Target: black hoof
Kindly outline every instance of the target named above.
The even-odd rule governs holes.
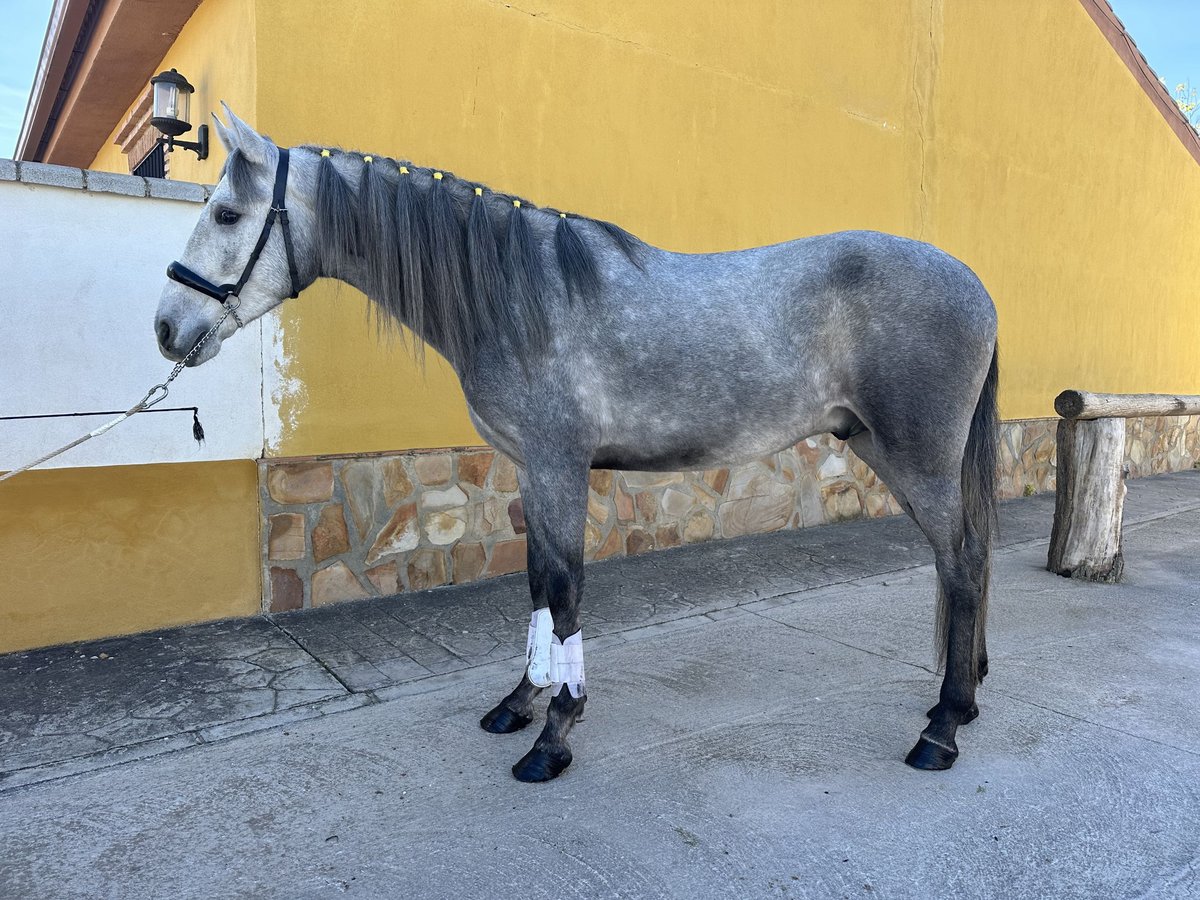
[[[556,778],[571,764],[572,756],[570,750],[564,747],[559,750],[549,751],[535,747],[511,768],[516,780],[528,783],[544,782]]]
[[[960,720],[959,725],[965,725],[975,720],[979,714],[978,705],[973,703],[969,710]],[[926,714],[926,717],[932,719],[938,710],[940,703],[929,709]]]
[[[531,717],[517,713],[504,706],[500,705],[488,712],[480,721],[480,725],[483,730],[493,734],[507,734],[514,733],[528,726],[533,721]]]
[[[952,744],[948,747],[934,742],[922,735],[915,746],[906,757],[905,762],[910,766],[917,769],[934,771],[950,769],[959,755],[957,748]]]

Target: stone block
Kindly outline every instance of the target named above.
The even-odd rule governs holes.
[[[427,490],[422,493],[420,504],[422,509],[445,509],[464,506],[468,499],[464,491],[459,486],[455,485],[443,490]]]
[[[589,518],[598,524],[603,524],[607,522],[610,516],[610,512],[606,503],[592,491],[589,491],[587,507],[587,513]]]
[[[86,190],[93,193],[109,193],[129,196],[144,197],[148,196],[148,189],[145,177],[98,171],[86,171]]]
[[[415,457],[413,461],[413,469],[419,482],[424,485],[438,485],[447,483],[451,479],[452,469],[452,457],[448,454],[441,453],[439,454],[422,454]]]
[[[614,526],[610,530],[603,543],[596,552],[592,558],[596,560],[601,560],[621,554],[624,549],[624,545],[620,531],[618,527]]]
[[[458,543],[451,552],[454,584],[459,584],[471,582],[477,580],[482,573],[486,557],[485,549],[482,544],[474,543]]]
[[[275,464],[269,467],[267,478],[268,493],[272,499],[281,504],[299,504],[328,501],[332,497],[333,487],[333,472],[331,462],[308,462]]]
[[[304,516],[298,513],[283,513],[270,516],[268,538],[268,558],[272,560],[295,560],[304,558],[306,550]]]
[[[10,182],[18,180],[18,172],[17,163],[13,160],[0,158],[0,181],[8,181]]]
[[[393,508],[410,496],[413,492],[414,486],[404,465],[404,460],[398,457],[383,461],[381,468],[385,502],[389,508]]]
[[[865,501],[865,507],[866,515],[870,517],[881,517],[889,514],[886,494],[872,493],[866,496]]]
[[[631,496],[618,484],[615,489],[614,498],[617,514],[618,522],[627,523],[633,521],[634,515],[634,504]]]
[[[364,559],[368,565],[373,564],[384,556],[405,552],[417,548],[420,539],[416,503],[408,503],[399,507],[380,531]]]
[[[802,467],[811,469],[814,473],[819,465],[824,452],[821,446],[816,439],[810,438],[795,444],[793,449]]]
[[[513,540],[497,542],[492,550],[492,555],[486,571],[488,577],[512,573],[525,569],[527,549],[524,537]]]
[[[489,473],[493,464],[494,454],[491,450],[461,454],[458,461],[459,482],[469,482],[480,488],[484,487]]]
[[[146,178],[149,196],[156,198],[203,203],[210,194],[204,185],[188,182],[154,178]]]
[[[750,497],[762,495],[769,491],[769,485],[774,484],[774,479],[755,464],[748,464],[731,472],[730,480],[724,495],[730,500],[739,500]]]
[[[730,471],[726,468],[704,471],[703,480],[718,495],[723,494],[728,483],[730,475]]]
[[[739,499],[726,501],[719,506],[718,515],[723,537],[730,537],[774,531],[787,526],[795,506],[795,498],[791,487],[776,481],[765,474],[759,476],[746,486],[746,493]]]
[[[430,548],[421,548],[414,553],[407,568],[409,590],[421,590],[447,584],[446,559],[444,551]]]
[[[633,530],[626,537],[625,545],[627,555],[631,556],[646,552],[653,549],[654,544],[652,536],[647,532],[640,530]]]
[[[344,562],[338,561],[332,565],[315,573],[312,577],[312,604],[314,608],[331,603],[363,598],[369,596],[369,592],[364,588]]]
[[[585,558],[594,558],[596,552],[600,547],[604,536],[600,530],[591,520],[585,521],[584,536],[584,546]]]
[[[653,488],[662,487],[672,484],[678,484],[684,482],[684,474],[677,472],[647,472],[627,471],[622,473],[621,477],[627,488],[637,491]]]
[[[314,561],[318,563],[332,557],[349,551],[350,547],[344,514],[341,504],[329,504],[322,509],[312,534],[312,551]]]
[[[283,612],[303,608],[304,588],[302,580],[294,570],[282,567],[270,567],[270,604],[269,608],[271,612]]]
[[[386,563],[367,569],[365,575],[380,594],[386,596],[399,593],[403,588],[400,582],[397,562],[393,560]]]
[[[589,475],[589,482],[591,489],[595,491],[600,497],[606,497],[610,494],[613,484],[613,474],[611,470],[603,469],[597,469],[591,471]]]
[[[514,533],[519,535],[526,533],[526,521],[524,515],[522,498],[518,497],[513,499],[508,505],[507,509],[509,518]]]
[[[504,492],[512,492],[518,490],[518,482],[515,464],[505,455],[497,453],[492,468],[492,485],[494,490]]]
[[[696,543],[711,540],[715,530],[715,522],[711,516],[703,512],[696,512],[689,517],[684,527],[683,540],[687,543]]]
[[[37,184],[70,189],[82,190],[84,186],[84,175],[81,169],[35,162],[23,162],[20,167],[20,179],[22,183],[31,184]]]
[[[853,484],[846,482],[836,482],[821,489],[826,520],[828,524],[862,517],[862,502],[857,489]]]
[[[672,486],[664,492],[661,503],[662,510],[665,514],[674,518],[680,518],[690,512],[694,505],[695,501],[692,493],[686,493]]]
[[[441,546],[452,544],[462,538],[466,532],[466,508],[460,508],[430,513],[425,517],[424,528],[425,535],[431,543]]]
[[[368,534],[373,530],[375,519],[380,507],[381,485],[382,480],[380,470],[372,460],[351,460],[344,465],[339,475],[343,488],[343,492],[359,540],[365,540]]]
[[[670,524],[656,529],[655,536],[655,543],[658,549],[663,549],[681,546],[681,536],[678,526],[674,524]]]
[[[489,497],[483,504],[482,518],[484,527],[480,530],[482,535],[490,534],[494,532],[512,530],[506,511],[506,504],[496,497]]]
[[[651,524],[656,521],[659,508],[659,502],[657,496],[649,491],[642,491],[635,495],[635,501],[639,514],[640,521],[647,524]]]
[[[715,511],[719,503],[719,499],[699,484],[691,484],[692,493],[698,503],[709,510]]]

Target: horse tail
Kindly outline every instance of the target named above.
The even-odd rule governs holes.
[[[985,646],[984,642],[993,542],[997,530],[996,479],[999,433],[999,421],[997,400],[999,379],[998,362],[998,343],[993,350],[989,369],[974,410],[963,457],[961,483],[963,500],[964,536],[964,561],[969,569],[968,576],[978,589],[980,598],[977,610],[972,658],[978,661]],[[948,610],[943,607],[939,612],[939,648],[944,661],[947,646],[948,632]]]

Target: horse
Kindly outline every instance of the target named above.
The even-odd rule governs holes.
[[[555,779],[573,760],[567,737],[587,701],[580,626],[587,496],[591,468],[666,471],[724,466],[760,458],[818,433],[833,433],[874,469],[934,549],[937,583],[937,649],[944,674],[937,701],[905,762],[920,770],[948,770],[957,758],[956,729],[979,715],[974,693],[988,670],[985,628],[994,529],[998,413],[997,314],[988,292],[967,265],[927,243],[873,231],[848,231],[730,252],[687,254],[658,249],[610,223],[534,204],[437,169],[371,154],[311,145],[281,149],[225,108],[228,125],[213,115],[228,156],[218,183],[162,293],[153,327],[165,357],[197,366],[218,355],[222,340],[324,276],[360,289],[387,319],[405,326],[418,350],[429,345],[454,367],[478,434],[516,463],[527,528],[527,574],[533,605],[525,669],[519,684],[480,720],[485,731],[514,733],[531,723],[538,694],[551,690],[544,728],[512,773],[525,783]]]

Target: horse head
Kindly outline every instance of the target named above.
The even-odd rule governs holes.
[[[297,184],[303,180],[307,161],[289,159],[289,154],[250,127],[223,104],[229,125],[214,116],[216,130],[228,156],[223,172],[179,259],[168,268],[168,278],[155,315],[155,329],[161,354],[174,361],[182,360],[219,321],[221,325],[187,362],[194,367],[218,355],[223,340],[313,282],[317,273],[310,241],[312,212]]]

